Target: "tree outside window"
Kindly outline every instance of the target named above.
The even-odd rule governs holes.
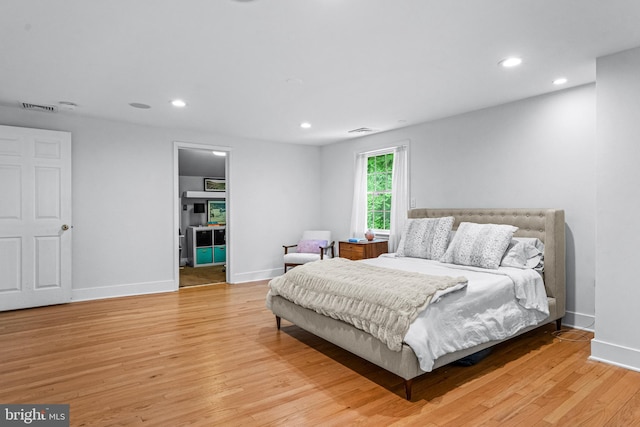
[[[391,220],[390,215],[391,210],[392,188],[393,153],[387,153],[368,157],[367,162],[367,227],[374,230],[390,230],[390,224]]]

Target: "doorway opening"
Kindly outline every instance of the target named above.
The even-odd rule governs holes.
[[[176,269],[175,280],[178,287],[196,286],[228,282],[230,275],[228,248],[230,241],[229,212],[229,184],[228,175],[229,149],[223,147],[177,142],[174,148],[175,160],[176,226],[178,231],[176,245]]]

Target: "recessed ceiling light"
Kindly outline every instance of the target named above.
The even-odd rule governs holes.
[[[511,57],[503,59],[499,63],[499,65],[503,67],[508,68],[514,67],[519,65],[522,63],[522,59],[518,57]]]
[[[226,156],[226,152],[218,151],[212,151],[213,155],[221,157],[225,157]]]
[[[308,129],[311,128],[311,124],[308,122],[304,122],[300,124],[300,127],[304,129]]]
[[[568,82],[568,79],[563,77],[562,77],[554,80],[553,83],[555,85],[562,85]]]
[[[135,108],[142,109],[150,109],[151,107],[151,106],[141,103],[133,102],[128,104],[130,105],[130,106]]]
[[[186,102],[182,100],[178,99],[174,100],[172,100],[171,103],[174,107],[184,107],[186,106]]]

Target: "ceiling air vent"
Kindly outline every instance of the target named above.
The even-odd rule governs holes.
[[[20,104],[23,109],[27,110],[45,112],[52,113],[56,113],[57,111],[57,107],[49,105],[42,105],[23,102]]]
[[[374,132],[374,130],[370,128],[364,127],[356,129],[354,129],[347,132],[349,133],[363,133]]]

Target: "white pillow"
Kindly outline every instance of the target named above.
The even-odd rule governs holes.
[[[529,237],[513,237],[512,241],[521,242],[534,246],[537,249],[542,253],[544,253],[544,244],[539,238]]]
[[[481,224],[462,222],[459,226],[455,234],[451,243],[440,260],[441,262],[461,265],[465,265],[491,269],[497,269],[508,246],[511,241],[513,234],[518,228],[512,225],[492,224]]]
[[[396,253],[397,257],[411,257],[437,260],[445,253],[449,240],[449,234],[452,228],[454,221],[454,217],[443,217],[441,218],[421,218],[408,220],[402,233],[401,238]]]
[[[538,238],[528,238],[514,237],[506,250],[500,265],[503,266],[525,269],[542,269],[544,264],[544,244]]]

